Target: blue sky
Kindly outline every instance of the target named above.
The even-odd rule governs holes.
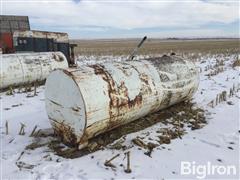
[[[1,14],[22,15],[27,15],[29,16],[32,29],[54,31],[68,32],[71,38],[81,38],[85,39],[94,38],[131,38],[146,36],[156,38],[179,37],[239,37],[239,1],[235,0],[228,1],[216,0],[186,0],[182,1],[172,0],[149,0],[98,0],[46,0],[42,1],[36,0],[2,0],[1,7]]]

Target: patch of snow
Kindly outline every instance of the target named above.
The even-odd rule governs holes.
[[[207,176],[208,179],[212,178],[233,179],[231,178],[239,179],[239,111],[240,90],[232,97],[228,97],[226,102],[222,102],[210,108],[209,102],[216,99],[217,94],[225,91],[229,94],[230,88],[234,87],[239,89],[239,71],[231,66],[237,55],[225,55],[221,54],[213,55],[204,55],[200,54],[201,57],[196,61],[197,65],[201,70],[200,77],[200,84],[198,92],[194,96],[194,100],[198,105],[208,110],[207,118],[208,124],[201,129],[190,131],[180,139],[172,140],[170,144],[159,145],[152,153],[152,159],[148,156],[144,155],[144,151],[135,146],[130,149],[131,153],[131,165],[132,173],[128,174],[123,171],[126,166],[126,159],[123,151],[115,150],[106,148],[79,158],[73,159],[67,159],[57,156],[47,146],[43,146],[34,150],[24,150],[26,146],[37,140],[29,136],[34,127],[37,125],[39,129],[52,129],[46,114],[44,100],[44,86],[39,87],[37,96],[27,98],[25,93],[16,93],[12,96],[7,96],[6,93],[0,93],[0,95],[3,106],[1,110],[2,115],[0,141],[1,139],[1,151],[2,179],[85,179],[100,178],[104,179],[117,178],[134,178],[138,179],[147,178],[153,179],[188,178],[196,178],[196,175],[181,175],[180,169],[182,161],[195,162],[198,164],[206,164],[208,161],[215,165],[234,165],[238,171],[236,175],[227,176],[216,174]],[[153,133],[158,124],[141,131],[127,135],[124,143],[127,145],[132,145],[131,139],[137,136],[140,136],[147,132]],[[213,68],[206,69],[217,64],[217,59],[224,61],[224,71],[210,77],[206,76]],[[116,158],[113,162],[118,168],[113,170],[104,166],[105,161],[120,152],[120,157]],[[96,57],[92,56],[86,61],[80,56],[78,64],[90,64],[96,62]],[[110,56],[99,59],[103,62],[109,60],[122,61],[125,57],[117,57]],[[19,135],[20,123],[26,124],[25,135]],[[6,135],[5,124],[7,120],[10,134]],[[24,168],[19,169],[16,163],[21,163]]]

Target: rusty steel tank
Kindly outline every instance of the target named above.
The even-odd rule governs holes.
[[[155,112],[184,100],[191,98],[198,88],[199,80],[198,72],[194,64],[191,62],[176,56],[166,56],[138,61],[130,61],[106,63],[82,66],[77,69],[54,70],[47,79],[46,84],[45,96],[46,108],[48,116],[55,132],[62,138],[63,142],[72,145],[77,145],[81,150],[87,143],[88,139],[117,127],[135,120],[150,113]]]
[[[6,54],[0,54],[1,73],[0,76],[0,90],[2,90],[10,86],[16,86],[21,85],[27,83],[31,83],[37,81],[42,81],[46,79],[46,78],[52,70],[59,68],[66,68],[68,67],[68,63],[66,57],[60,52],[43,52],[39,53],[28,53]]]

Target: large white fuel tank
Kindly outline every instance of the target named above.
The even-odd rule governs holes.
[[[198,87],[199,81],[199,76],[196,68],[192,62],[187,61],[175,56],[162,56],[164,57],[138,61],[131,61],[107,63],[81,66],[79,69],[73,69],[57,70],[52,72],[47,79],[45,93],[46,110],[51,123],[56,133],[61,136],[64,142],[73,145],[79,145],[80,149],[82,144],[86,144],[87,140],[97,135],[119,126],[135,120],[148,114],[170,106],[174,104],[192,97]]]
[[[41,81],[45,80],[49,73],[55,69],[60,68],[66,68],[68,67],[68,63],[66,58],[63,53],[59,52],[42,52],[40,53],[28,53],[6,54],[0,54],[0,68],[1,72],[0,77],[0,90],[6,88],[10,86],[16,86],[27,83],[31,83],[37,81]]]

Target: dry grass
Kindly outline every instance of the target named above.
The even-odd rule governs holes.
[[[148,54],[159,54],[172,52],[191,53],[191,52],[198,53],[234,53],[239,52],[239,39],[207,40],[166,40],[152,39],[148,39],[144,44],[142,48],[140,49],[139,54],[145,55]],[[72,40],[72,44],[73,43],[79,44],[78,45],[75,50],[77,55],[87,55],[85,56],[94,55],[129,55],[130,53],[138,43],[141,39],[123,39],[121,40]]]
[[[236,66],[240,67],[240,59],[238,59],[233,63],[233,67],[238,67]]]
[[[130,148],[122,144],[125,140],[125,136],[132,133],[137,132],[152,126],[157,123],[163,123],[159,127],[155,129],[156,133],[157,134],[153,135],[154,131],[148,131],[148,133],[142,134],[146,142],[142,139],[137,141],[141,143],[132,142],[139,145],[143,146],[147,149],[151,148],[153,144],[151,143],[149,144],[147,139],[151,138],[156,140],[156,144],[154,144],[154,148],[162,144],[169,144],[172,139],[181,138],[187,131],[185,130],[189,129],[194,130],[202,128],[207,122],[205,118],[204,110],[199,107],[195,106],[195,104],[190,101],[185,101],[173,106],[169,107],[167,111],[159,111],[155,113],[146,116],[137,120],[121,126],[109,131],[99,135],[91,139],[89,139],[88,146],[81,150],[77,150],[76,148],[63,148],[59,140],[54,140],[48,143],[49,148],[53,150],[57,155],[67,158],[77,158],[96,151],[108,146],[108,148],[113,149],[119,149],[126,150]],[[124,138],[123,142],[115,144],[110,144],[117,140],[121,141],[119,139]],[[162,125],[165,125],[164,129]],[[178,114],[181,112],[181,115]]]

